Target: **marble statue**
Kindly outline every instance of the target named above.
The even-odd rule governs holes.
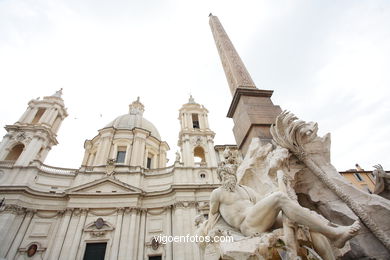
[[[386,173],[383,169],[383,167],[379,164],[372,167],[376,168],[373,172],[373,173],[375,177],[375,186],[374,193],[387,199],[390,199],[390,173]]]
[[[280,222],[279,213],[283,212],[289,220],[295,223],[307,226],[312,231],[323,235],[332,240],[334,245],[340,248],[344,246],[345,242],[358,232],[360,225],[358,221],[349,226],[339,226],[331,224],[316,213],[301,206],[282,191],[276,191],[262,196],[250,187],[238,184],[236,175],[237,165],[230,163],[222,163],[218,169],[218,175],[223,185],[215,190],[211,193],[209,219],[206,228],[206,232],[211,229],[220,217],[230,226],[240,231],[241,234],[247,237],[252,237],[269,231]],[[283,159],[288,157],[288,151],[285,149],[277,149],[274,154],[273,159],[269,161],[271,167],[277,167]],[[320,238],[321,242],[328,247],[326,239]],[[229,155],[227,161],[231,160]]]
[[[175,156],[176,154],[175,162],[180,162],[181,158],[179,151],[176,151]]]
[[[317,136],[318,125],[314,123],[307,123],[298,119],[290,113],[284,111],[277,119],[271,130],[273,138],[272,143],[263,144],[259,138],[253,138],[244,159],[239,158],[226,148],[223,154],[224,159],[220,164],[217,171],[222,186],[214,190],[210,197],[210,208],[208,220],[198,217],[196,223],[198,236],[234,236],[234,243],[199,243],[204,259],[279,259],[296,259],[303,256],[312,259],[332,260],[347,255],[352,259],[360,257],[357,252],[371,249],[366,241],[373,241],[374,237],[378,238],[375,242],[380,256],[388,255],[385,251],[389,244],[387,226],[390,207],[388,200],[374,195],[367,194],[349,184],[330,163],[330,134],[321,137]],[[376,167],[378,176],[384,176],[379,167]],[[352,238],[352,243],[345,243]],[[360,226],[360,221],[365,224]]]
[[[386,229],[387,225],[387,220],[386,216],[390,209],[389,204],[385,201],[374,198],[375,204],[381,204],[374,207],[369,206],[366,199],[358,198],[360,195],[357,189],[350,189],[344,181],[340,181],[340,175],[330,163],[329,152],[330,137],[328,133],[324,138],[317,137],[318,126],[316,123],[299,120],[295,115],[287,111],[283,111],[276,119],[275,123],[270,129],[273,138],[273,142],[282,147],[288,149],[317,179],[315,180],[324,184],[326,188],[333,192],[364,224],[375,237],[390,251],[390,236]],[[371,212],[375,211],[378,218],[373,218]],[[324,149],[329,151],[325,152],[326,156],[322,156]],[[350,194],[345,191],[349,190]]]

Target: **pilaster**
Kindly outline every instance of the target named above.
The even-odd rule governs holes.
[[[6,256],[7,259],[14,259],[27,230],[34,215],[35,211],[31,210],[26,210],[26,213],[22,223],[14,240],[11,247],[8,252]]]
[[[55,241],[53,245],[48,259],[59,259],[59,258],[64,241],[69,225],[73,209],[66,209],[66,210],[62,212],[62,216],[60,222],[60,228],[59,228],[55,237]]]
[[[123,218],[124,210],[123,208],[119,208],[117,211],[117,216],[115,230],[113,241],[111,249],[111,258],[113,259],[117,259],[118,257],[118,253],[120,241],[121,234],[122,228],[122,222]]]
[[[67,252],[68,254],[67,260],[72,260],[76,258],[76,255],[78,250],[80,246],[80,241],[83,230],[85,223],[86,217],[88,213],[88,211],[87,209],[83,209],[76,213],[80,215],[79,219],[71,247],[69,252]]]

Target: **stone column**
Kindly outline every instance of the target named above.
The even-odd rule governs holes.
[[[191,218],[190,204],[186,204],[189,202],[184,202],[184,207],[182,208],[183,216],[182,224],[183,228],[182,234],[186,236],[187,234],[192,235],[191,229],[192,230],[193,221]],[[189,259],[194,259],[194,256],[192,252],[192,243],[191,243],[188,241],[187,240],[184,244],[185,251],[187,256],[186,259],[191,260]]]
[[[184,234],[184,226],[185,224],[183,218],[183,204],[180,202],[178,202],[174,204],[173,227],[172,225],[173,231],[173,236],[185,235]],[[183,243],[173,243],[173,258],[176,259],[186,259],[185,250],[185,244]]]
[[[80,245],[80,241],[83,230],[84,227],[87,214],[87,209],[82,209],[81,211],[81,215],[79,219],[77,227],[74,238],[73,237],[73,242],[69,252],[68,251],[68,255],[67,259],[72,260],[74,260],[76,257],[77,252]]]
[[[200,129],[205,129],[206,127],[205,128],[205,123],[204,114],[198,114],[199,126]]]
[[[6,148],[8,145],[11,138],[11,135],[10,134],[6,134],[0,144],[0,160],[6,159],[5,158],[8,154],[9,151]]]
[[[15,238],[13,242],[11,247],[6,256],[7,259],[14,259],[17,253],[21,243],[29,226],[34,214],[34,211],[30,210],[27,210],[26,214]]]
[[[61,116],[57,116],[55,119],[55,120],[52,125],[52,132],[56,134],[58,131],[62,123],[63,119],[62,120]]]
[[[124,211],[124,209],[123,208],[119,208],[117,211],[117,217],[114,236],[111,249],[111,259],[117,259],[118,257],[118,252],[120,241],[121,234],[122,228],[122,222]]]
[[[141,209],[141,214],[139,236],[138,255],[137,259],[144,259],[145,240],[145,234],[146,230],[145,229],[146,225],[147,209]]]
[[[57,117],[59,113],[59,111],[57,109],[53,108],[52,107],[51,115],[47,122],[49,122],[47,123],[51,126],[53,126],[54,122]]]
[[[28,115],[31,111],[31,107],[28,107],[21,117],[20,118],[18,122],[21,123],[25,123],[25,120]]]
[[[189,128],[188,124],[187,113],[183,113],[183,129]]]
[[[71,217],[66,234],[64,240],[59,259],[64,260],[68,259],[68,256],[71,249],[72,243],[74,239],[76,231],[77,231],[77,227],[79,220],[80,211],[79,209],[75,209]]]
[[[19,228],[23,221],[25,213],[21,207],[9,206],[6,205],[5,211],[2,213],[1,217],[0,230],[0,234],[2,234],[0,241],[0,257],[5,257],[19,229]]]
[[[53,108],[48,108],[46,109],[45,110],[45,111],[39,121],[39,123],[43,123],[47,125],[48,125],[48,122],[51,116]]]
[[[43,140],[41,137],[35,136],[30,142],[25,149],[21,154],[17,161],[16,161],[15,165],[22,166],[28,166],[29,164],[34,158],[38,153],[42,146]]]
[[[102,136],[102,138],[101,142],[98,147],[97,152],[95,159],[95,165],[106,165],[105,156],[107,152],[107,147],[108,149],[110,145],[109,142],[109,138],[105,136]]]
[[[218,166],[215,152],[214,148],[214,144],[212,139],[211,137],[207,137],[208,150],[210,161],[208,167],[216,167]]]
[[[30,108],[30,112],[26,117],[24,122],[27,123],[31,123],[36,114],[38,110],[38,108],[34,107],[36,108]]]
[[[210,129],[208,119],[208,115],[207,114],[203,115],[205,116],[205,125],[206,129]]]
[[[141,133],[145,131],[141,130],[137,129],[138,130],[134,130],[134,138],[132,150],[132,154],[130,162],[130,166],[137,166],[144,167],[145,157],[145,141],[146,135],[143,133]]]
[[[172,206],[167,206],[166,208],[165,206],[166,212],[166,235],[171,236],[172,236]],[[166,246],[166,260],[173,260],[173,258],[172,251],[173,253],[172,243],[167,243]]]
[[[195,202],[190,202],[190,209],[189,207],[190,214],[188,214],[190,218],[190,222],[188,223],[192,223],[191,227],[190,228],[190,235],[194,235],[196,227],[195,229],[194,221],[196,217],[197,213],[196,206],[197,208],[197,203]],[[193,259],[201,259],[199,248],[197,244],[195,243],[189,243],[190,246],[192,246],[192,252]]]
[[[128,259],[127,257],[127,253],[130,249],[129,248],[131,245],[128,240],[130,231],[130,226],[131,210],[130,208],[126,208],[123,213],[122,227],[123,232],[121,232],[120,241],[119,247],[118,260],[124,260]]]
[[[45,259],[59,259],[59,258],[64,241],[65,237],[70,221],[70,220],[72,213],[72,209],[66,209],[63,214],[60,224],[60,227],[55,237],[55,241],[53,245],[52,244],[52,249],[50,253]]]
[[[140,221],[139,213],[138,209],[132,209],[131,213],[131,217],[128,235],[128,242],[129,248],[127,251],[127,259],[136,259],[137,257],[137,252],[139,236],[139,231],[137,227],[139,227],[139,219]]]
[[[190,113],[186,113],[187,115],[187,125],[189,129],[193,129],[192,114]]]
[[[183,139],[184,146],[183,153],[183,158],[184,166],[189,167],[193,167],[194,165],[194,159],[192,153],[192,148],[191,146],[189,137],[186,134]]]

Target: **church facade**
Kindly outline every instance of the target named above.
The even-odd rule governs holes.
[[[128,113],[118,117],[98,131],[98,135],[84,143],[85,153],[81,167],[77,169],[66,169],[44,165],[44,160],[53,145],[57,145],[56,134],[67,114],[60,90],[53,95],[30,101],[26,111],[16,123],[5,126],[7,133],[0,144],[0,199],[4,198],[0,210],[0,259],[166,259],[201,259],[197,243],[162,243],[153,238],[159,235],[183,236],[195,234],[194,220],[199,214],[207,217],[210,192],[219,185],[216,170],[225,148],[237,149],[235,145],[223,145],[215,146],[213,139],[215,134],[209,127],[207,109],[194,101],[192,97],[179,110],[180,129],[178,143],[181,151],[176,153],[176,161],[171,165],[167,165],[168,144],[162,140],[156,127],[143,117],[144,107],[139,99],[130,104]]]

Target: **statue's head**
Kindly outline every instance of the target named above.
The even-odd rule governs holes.
[[[218,178],[221,181],[224,188],[230,191],[233,191],[237,183],[236,170],[237,172],[237,165],[235,164],[227,164],[221,163],[223,164],[220,164],[217,170]]]

